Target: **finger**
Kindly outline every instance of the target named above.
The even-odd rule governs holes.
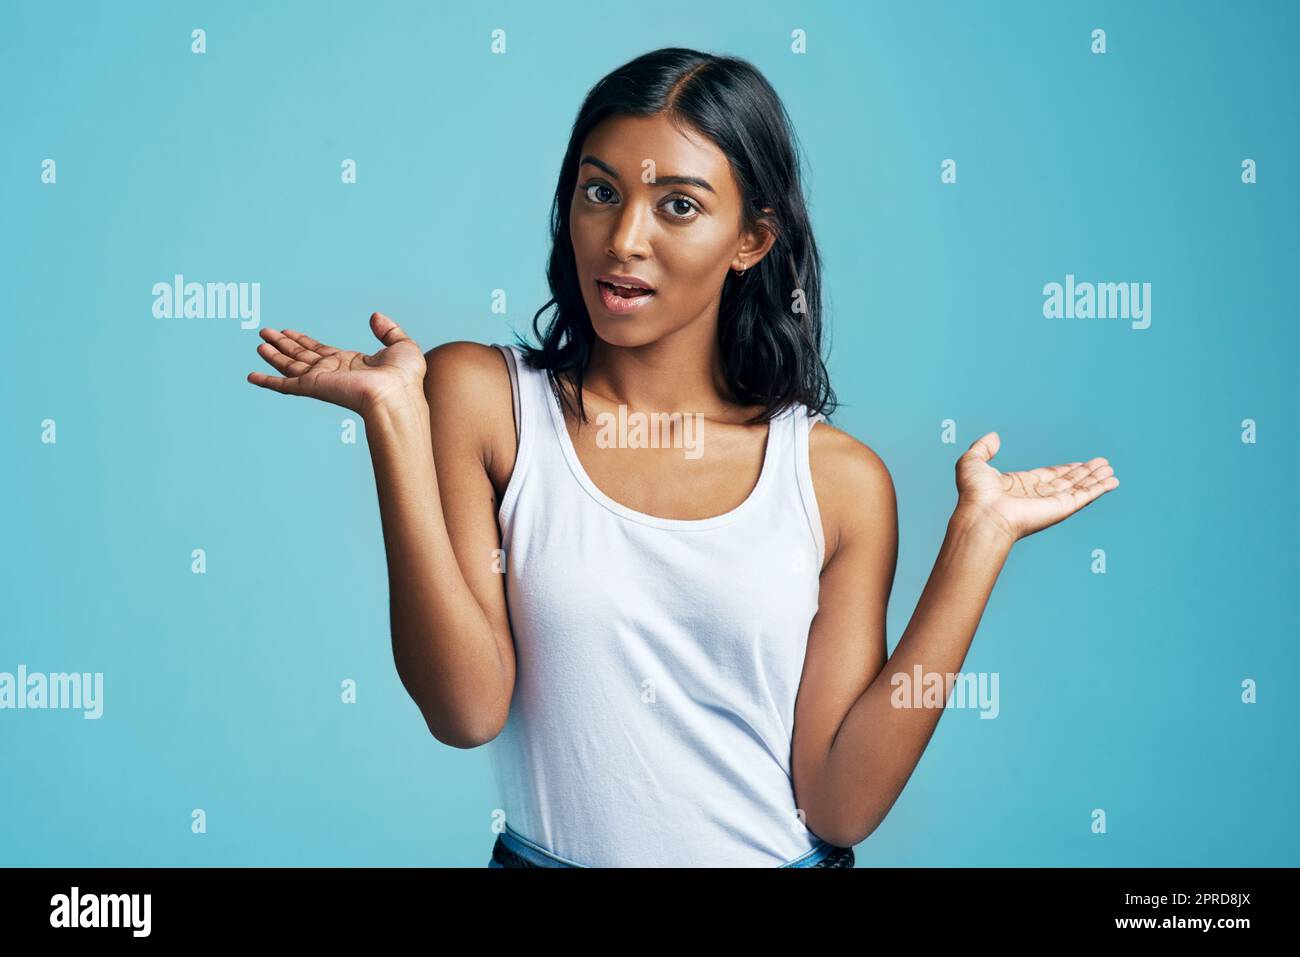
[[[1103,482],[1108,478],[1112,476],[1114,471],[1112,467],[1108,465],[1104,465],[1099,467],[1080,477],[1075,484],[1080,488],[1091,488]]]
[[[1053,493],[1069,490],[1089,475],[1091,471],[1086,464],[1080,463],[1072,467],[1068,467],[1067,470],[1044,484],[1046,490]]]
[[[377,312],[372,314],[370,322],[373,333],[387,346],[391,346],[398,342],[409,338],[401,328],[392,319],[381,313]]]
[[[1118,480],[1111,476],[1107,477],[1085,487],[1076,490],[1071,493],[1071,500],[1076,510],[1081,509],[1099,498],[1105,493],[1118,485]]]
[[[319,359],[319,355],[304,347],[294,339],[281,332],[271,329],[262,329],[258,331],[272,345],[286,355],[309,365]]]
[[[1113,478],[1113,470],[1110,466],[1106,466],[1092,473],[1080,480],[1079,487],[1086,488],[1091,488],[1098,485],[1103,485],[1109,479]],[[1116,478],[1115,483],[1119,482]]]
[[[295,377],[287,378],[267,375],[259,372],[250,372],[246,380],[253,384],[284,394],[302,395],[299,379]]]
[[[340,351],[332,347],[320,343],[311,337],[303,333],[285,329],[282,334],[295,340],[306,349],[321,357],[333,354]]]
[[[1050,467],[1042,467],[1029,470],[1029,474],[1033,476],[1041,483],[1048,483],[1064,476],[1082,464],[1078,461]]]
[[[292,376],[300,376],[311,368],[311,364],[289,358],[270,344],[265,342],[258,345],[257,351],[260,356],[280,372]]]
[[[1101,470],[1111,470],[1104,457],[1098,457],[1083,463],[1075,463],[1074,467],[1046,483],[1049,490],[1055,492],[1066,490],[1078,484],[1088,477],[1095,475]]]
[[[1067,493],[1062,493],[1063,499],[1063,507],[1067,514],[1073,514],[1083,510],[1100,496],[1084,490]]]
[[[986,463],[996,455],[1000,447],[1000,438],[996,432],[988,432],[973,442],[965,454],[970,455]]]
[[[1119,486],[1119,481],[1112,474],[1099,479],[1089,478],[1077,488],[1060,493],[1064,505],[1074,511],[1080,510],[1098,499],[1107,492]]]

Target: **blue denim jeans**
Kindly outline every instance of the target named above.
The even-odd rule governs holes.
[[[519,834],[506,825],[504,830],[499,834],[493,847],[489,868],[563,867],[586,867],[550,852]],[[801,856],[778,867],[825,868],[853,868],[855,864],[854,849],[838,847],[820,839],[817,845]]]

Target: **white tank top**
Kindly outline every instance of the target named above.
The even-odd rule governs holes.
[[[771,421],[760,478],[747,499],[725,514],[699,520],[661,518],[638,512],[607,497],[589,478],[578,458],[545,371],[529,369],[518,346],[499,345],[510,369],[518,437],[515,466],[499,508],[508,607],[516,654],[516,679],[507,725],[488,746],[508,827],[555,855],[588,867],[780,866],[817,847],[820,839],[803,825],[795,800],[790,762],[794,715],[811,620],[817,611],[824,540],[808,464],[808,433],[817,417],[798,402]]]

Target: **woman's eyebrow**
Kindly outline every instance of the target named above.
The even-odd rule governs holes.
[[[676,184],[693,185],[706,190],[716,195],[716,191],[706,180],[696,177],[672,175],[657,177],[652,185],[665,185]],[[588,164],[593,165],[603,170],[616,179],[620,178],[616,170],[599,159],[591,155],[587,155],[582,158],[580,165]]]

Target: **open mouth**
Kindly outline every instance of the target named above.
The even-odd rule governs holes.
[[[621,286],[606,282],[597,280],[598,286],[608,290],[611,294],[620,298],[629,299],[639,298],[645,296],[650,296],[654,294],[654,290],[630,286]]]

